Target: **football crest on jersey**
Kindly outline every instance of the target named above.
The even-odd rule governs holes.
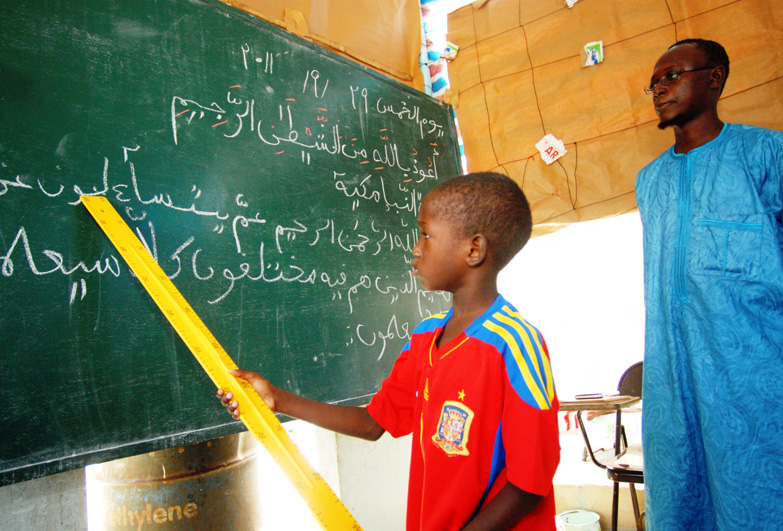
[[[445,401],[442,407],[440,418],[436,432],[432,438],[433,442],[449,455],[468,455],[467,445],[470,428],[474,415],[472,411],[462,403],[454,401]]]

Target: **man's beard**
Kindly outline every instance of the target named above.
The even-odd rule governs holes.
[[[683,121],[681,116],[677,116],[667,120],[661,120],[657,126],[660,130],[664,130],[668,127],[673,127],[681,125]]]

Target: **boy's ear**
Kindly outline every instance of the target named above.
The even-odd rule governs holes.
[[[488,240],[481,234],[476,234],[471,238],[467,261],[468,266],[473,267],[479,266],[486,260],[488,252]]]

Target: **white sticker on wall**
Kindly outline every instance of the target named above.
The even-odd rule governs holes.
[[[581,60],[584,67],[595,65],[603,62],[604,57],[603,52],[603,41],[595,41],[586,44],[581,52]]]
[[[563,142],[558,139],[551,134],[546,134],[535,146],[541,154],[542,159],[549,165],[564,155],[566,152]]]

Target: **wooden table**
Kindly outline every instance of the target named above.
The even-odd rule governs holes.
[[[616,451],[620,448],[621,436],[621,410],[636,404],[641,401],[641,397],[627,396],[607,396],[602,398],[590,399],[568,400],[560,402],[560,411],[576,411],[580,429],[584,430],[584,426],[581,417],[582,411],[609,411],[613,410],[616,412],[615,435],[615,447]]]

